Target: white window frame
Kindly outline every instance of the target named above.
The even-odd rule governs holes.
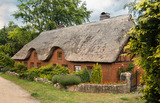
[[[77,72],[81,70],[81,66],[75,66],[75,71]]]

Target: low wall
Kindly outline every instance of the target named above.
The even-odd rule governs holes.
[[[100,84],[78,84],[80,85],[68,86],[67,87],[68,92],[69,91],[80,92],[95,93],[126,93],[131,92],[126,89],[127,84],[120,84],[114,85]]]

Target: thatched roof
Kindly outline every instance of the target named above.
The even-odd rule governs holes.
[[[18,52],[12,57],[12,59],[21,60],[23,60],[29,57],[33,48],[34,49],[38,52],[37,53],[38,59],[43,61],[46,60],[50,58],[53,52],[57,47],[61,48],[64,52],[64,56],[66,60],[70,61],[81,62],[110,62],[110,63],[115,61],[126,43],[127,42],[129,37],[123,37],[128,31],[131,27],[135,26],[135,25],[131,20],[131,15],[124,15],[116,17],[115,17],[101,21],[94,22],[76,26],[68,27],[61,29],[54,30],[42,32],[39,36],[27,44]]]

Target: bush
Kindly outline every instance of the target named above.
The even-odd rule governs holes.
[[[77,72],[73,72],[73,74],[80,77],[82,82],[83,83],[91,81],[90,80],[90,75],[87,69],[85,68],[83,71],[81,70]]]
[[[11,72],[15,72],[19,69],[15,68],[11,68],[10,70]]]
[[[63,67],[59,65],[56,65],[55,69],[53,70],[52,68],[54,67],[51,65],[46,65],[48,66],[44,66],[38,69],[39,68],[33,68],[29,70],[23,72],[19,72],[19,77],[25,79],[30,80],[34,80],[34,77],[47,78],[48,80],[52,80],[53,75],[65,74],[69,74],[70,72],[68,68]],[[15,68],[14,68],[10,71],[18,72],[16,71],[21,71],[19,69]],[[19,68],[22,68],[22,66],[19,66]]]
[[[127,66],[125,71],[128,72],[132,71],[135,67],[135,65],[131,63],[130,62],[128,66]]]
[[[54,84],[58,83],[59,78],[62,78],[64,76],[62,75],[56,75],[52,77],[52,83]]]
[[[27,70],[27,66],[25,64],[18,62],[16,66],[20,71],[26,71]]]
[[[42,74],[41,73],[40,78],[46,78],[51,81],[52,79],[52,75],[50,74]]]
[[[126,70],[123,66],[122,64],[121,68],[118,70],[118,74],[120,78],[121,73],[126,72],[131,72],[135,67],[135,65],[131,63],[129,63],[127,67],[126,66]]]
[[[56,64],[56,66],[53,70],[52,75],[56,75],[65,74],[69,74],[70,72],[71,71],[67,68],[60,65]]]
[[[39,72],[38,68],[33,68],[29,70],[28,70],[25,72],[20,73],[19,76],[19,77],[23,79],[32,80],[33,82],[34,78],[35,77],[39,77],[40,76],[40,72]]]
[[[40,74],[46,74],[46,75],[50,73],[52,73],[50,72],[54,70],[52,70],[53,66],[51,64],[49,65],[40,67],[39,70]]]
[[[81,78],[81,80],[84,84],[86,82],[90,82],[90,75],[87,69],[85,68],[82,73]]]
[[[83,72],[84,71],[80,70],[76,72],[75,71],[71,74],[81,77],[80,78],[82,77]],[[83,79],[81,79],[81,80],[82,80]]]
[[[15,63],[14,68],[13,68],[9,71],[14,72],[18,73],[23,72],[27,70],[27,66],[25,64],[18,62],[19,63]]]
[[[4,73],[10,70],[12,68],[8,67],[4,67],[4,69],[3,67],[1,71]]]
[[[0,66],[5,67],[14,67],[14,61],[15,60],[11,59],[11,57],[10,57],[4,53],[2,52],[0,52]]]
[[[95,81],[101,83],[102,81],[103,76],[102,78],[102,72],[101,65],[97,65],[99,64],[97,62],[96,65],[93,66],[93,71],[92,71],[90,80],[93,82]]]
[[[76,85],[80,83],[81,83],[81,81],[80,77],[79,77],[75,75],[56,75],[54,76],[53,76],[52,80],[53,84],[58,83],[65,87],[65,86],[72,85]]]

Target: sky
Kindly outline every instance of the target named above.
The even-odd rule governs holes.
[[[91,16],[89,20],[91,21],[89,22],[98,21],[99,21],[99,17],[102,12],[105,12],[110,13],[111,18],[112,17],[125,14],[128,14],[128,9],[126,9],[124,10],[123,8],[125,4],[130,2],[134,0],[81,0],[85,2],[86,2],[87,6],[87,9],[91,11],[92,11],[92,12]],[[17,10],[18,10],[16,5],[18,4],[17,0],[0,0],[0,29],[3,28],[4,25],[8,25],[9,21],[13,21],[20,26],[21,25],[23,25],[21,19],[16,20],[12,15]]]

